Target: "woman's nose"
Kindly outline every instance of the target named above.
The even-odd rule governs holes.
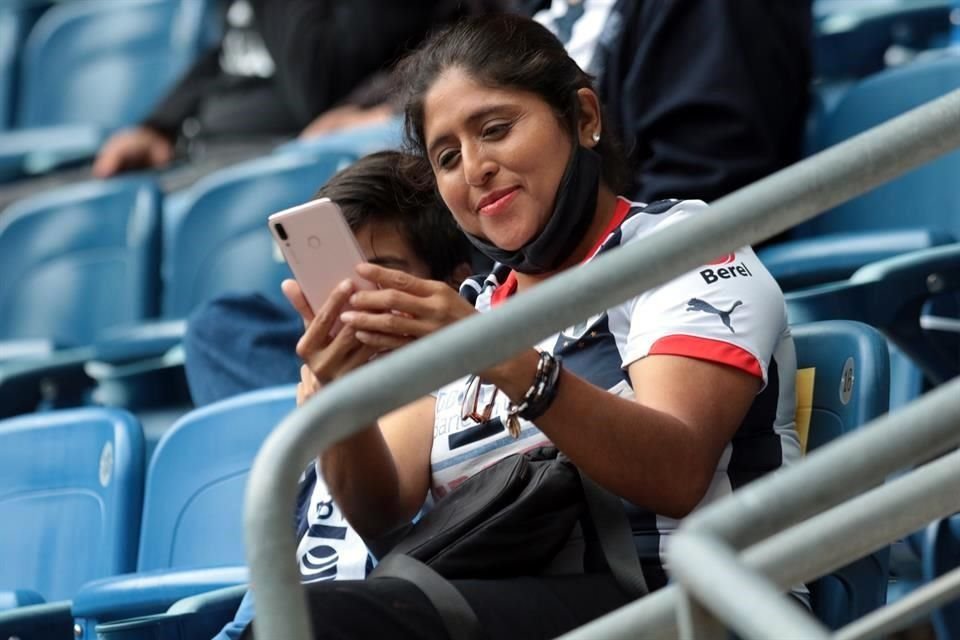
[[[492,159],[480,150],[463,151],[462,164],[465,181],[470,186],[482,186],[497,172],[498,166]]]

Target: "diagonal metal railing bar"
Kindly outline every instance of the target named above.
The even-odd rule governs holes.
[[[670,559],[671,575],[679,580],[685,590],[691,592],[694,597],[719,620],[746,640],[768,640],[774,637],[803,638],[807,640],[827,640],[830,636],[829,630],[794,603],[788,601],[777,587],[763,576],[742,564],[733,549],[715,537],[682,530],[674,534],[670,542]]]
[[[486,368],[511,356],[579,320],[665,282],[718,256],[778,233],[960,145],[960,91],[956,91],[719,200],[712,206],[712,213],[678,223],[649,238],[606,254],[589,264],[560,274],[490,313],[471,317],[379,360],[331,384],[298,411],[285,418],[267,440],[254,462],[248,486],[245,513],[246,542],[254,587],[258,598],[258,626],[264,636],[297,640],[310,637],[311,630],[304,593],[294,564],[295,544],[288,520],[299,471],[323,449],[355,432],[383,414],[469,372]]]
[[[916,589],[895,602],[868,614],[846,626],[835,634],[835,640],[867,640],[886,637],[894,633],[905,629],[911,624],[921,619],[943,605],[960,599],[960,566],[945,574],[934,581]]]
[[[822,512],[768,537],[743,551],[742,560],[746,566],[766,576],[783,589],[817,578],[908,534],[927,523],[960,510],[960,451],[956,451],[845,502],[847,491],[838,492],[832,501],[821,505]],[[859,458],[862,442],[869,440],[886,440],[891,429],[909,432],[927,430],[938,432],[942,426],[950,427],[945,440],[929,452],[931,456],[955,447],[960,433],[960,380],[956,380],[929,393],[897,414],[880,418],[856,432],[815,451],[803,463],[753,483],[769,485],[779,484],[780,500],[791,499],[801,486],[805,493],[819,477],[803,472],[804,468],[821,473],[813,463],[817,457],[844,461],[845,465],[862,465],[870,460]],[[675,638],[677,633],[675,614],[679,593],[678,586],[670,586],[563,636],[568,640],[585,640],[589,638]],[[723,500],[728,513],[736,513],[736,492]],[[714,533],[707,528],[690,529],[697,532]]]
[[[837,506],[795,526],[760,542],[743,553],[742,562],[770,579],[768,598],[780,597],[774,583],[782,588],[819,577],[902,537],[931,521],[960,511],[960,451],[955,451],[906,475]],[[741,618],[737,631],[750,637],[771,640],[781,637],[808,637],[807,628],[781,616],[779,626],[773,627],[769,617],[759,619]],[[683,550],[670,547],[668,560],[685,588],[689,575],[697,570]],[[744,576],[731,573],[724,582],[726,588],[736,593]],[[960,406],[960,381],[953,385],[957,405]],[[706,539],[717,539],[706,531],[694,534]],[[711,550],[702,548],[698,559],[703,562],[703,554]],[[704,602],[706,606],[716,613],[716,608]]]
[[[771,536],[743,551],[744,561],[757,568],[783,588],[822,576],[913,532],[930,522],[960,511],[960,452],[953,452],[900,477]],[[960,392],[959,383],[954,385],[955,392]],[[804,557],[792,557],[795,553]]]

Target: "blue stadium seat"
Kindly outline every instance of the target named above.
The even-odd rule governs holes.
[[[814,77],[823,80],[858,78],[883,70],[888,64],[887,51],[895,45],[911,53],[946,46],[951,28],[950,15],[952,0],[933,0],[918,2],[911,0],[888,0],[881,2],[857,0],[817,0],[813,5],[815,35],[813,43]]]
[[[57,348],[89,344],[107,327],[139,322],[156,314],[159,292],[160,220],[160,194],[153,180],[128,178],[104,182],[94,181],[60,189],[26,199],[12,205],[0,215],[0,289],[0,341],[31,339],[51,340]]]
[[[295,386],[285,386],[250,393],[202,408],[187,415],[165,434],[152,459],[147,476],[137,573],[88,584],[74,599],[73,612],[87,637],[94,637],[96,623],[159,613],[181,598],[246,581],[242,518],[245,483],[255,455],[265,438],[281,419],[295,407]]]
[[[109,129],[134,123],[145,117],[164,92],[185,70],[198,53],[204,38],[204,13],[209,0],[86,0],[58,4],[43,15],[32,30],[23,51],[22,78],[16,120],[17,128],[39,127],[71,123],[94,124]]]
[[[82,2],[60,2],[42,14],[20,49],[19,79],[15,106],[11,119],[17,135],[0,134],[0,180],[11,180],[24,174],[41,173],[59,165],[91,157],[110,131],[141,121],[210,41],[210,0],[86,0]],[[4,89],[0,78],[0,99]],[[0,74],[3,64],[0,52]]]
[[[924,533],[924,541],[922,553],[922,574],[924,582],[930,582],[959,567],[960,567],[960,515],[956,515],[931,524]],[[934,612],[931,617],[938,640],[949,640],[960,638],[960,602],[954,602]]]
[[[184,318],[200,303],[228,292],[258,291],[273,296],[278,296],[280,280],[290,275],[286,265],[275,257],[274,243],[266,225],[269,214],[307,201],[339,169],[355,160],[355,155],[347,152],[330,151],[322,153],[285,153],[254,160],[223,169],[202,179],[181,196],[175,211],[168,208],[164,223],[166,243],[163,262],[164,295],[163,314],[169,318]]]
[[[166,406],[178,399],[181,403],[188,399],[178,347],[185,329],[185,318],[200,304],[228,292],[258,292],[273,298],[281,297],[279,285],[291,272],[278,256],[265,221],[270,213],[308,201],[335,171],[356,159],[354,153],[335,151],[289,151],[242,163],[210,174],[190,188],[167,199],[164,214],[164,236],[162,320],[109,332],[97,345],[96,366],[86,368],[98,381],[98,398],[107,403],[128,406]],[[179,389],[179,398],[154,393],[172,385]],[[155,362],[165,354],[172,354],[159,364]],[[171,380],[170,384],[158,382],[158,378]]]
[[[0,132],[13,126],[19,76],[20,53],[24,42],[30,29],[45,7],[38,3],[17,2],[8,0],[0,8]]]
[[[84,582],[129,571],[135,566],[143,490],[144,444],[140,424],[125,411],[91,408],[24,416],[0,422],[0,593],[8,591],[0,602],[24,602],[22,598],[8,593],[15,589],[34,591],[49,603],[72,598]],[[13,637],[19,615],[30,608],[0,613],[0,637]],[[69,612],[69,608],[53,604],[39,607],[48,612],[51,608]],[[22,633],[23,638],[38,637]]]
[[[858,268],[869,262],[913,250],[928,248],[960,239],[960,190],[956,185],[956,176],[960,170],[960,152],[954,152],[875,189],[797,227],[793,233],[795,240],[763,249],[759,256],[787,290],[848,277]],[[835,144],[960,87],[960,54],[947,52],[870,77],[851,88],[822,122],[821,133],[824,148]],[[846,246],[854,233],[857,237],[853,246]]]
[[[807,310],[798,320],[849,318],[875,324],[881,321],[859,310],[848,316],[825,304],[817,304],[818,314],[810,313],[812,299],[826,300],[822,293],[803,289],[830,282],[842,281],[867,264],[915,251],[932,250],[960,240],[960,191],[955,180],[960,168],[960,152],[954,152],[850,201],[794,229],[794,240],[762,249],[758,254],[785,290],[803,290],[798,294]],[[822,123],[822,142],[826,147],[859,133],[960,86],[960,56],[950,50],[871,77],[851,88]],[[908,327],[900,322],[901,337],[908,336],[913,345],[898,344],[910,358],[895,352],[893,365],[892,406],[898,406],[918,395],[923,387],[922,377],[914,365],[930,366],[929,342],[941,342],[940,351],[952,350],[950,335],[921,333],[918,326]],[[955,294],[931,298],[923,315],[956,317],[959,303]],[[914,353],[918,350],[926,351],[918,362]],[[949,377],[941,373],[931,377],[935,381]],[[877,304],[867,307],[877,311]]]
[[[810,417],[806,432],[806,450],[812,450],[856,429],[887,411],[889,375],[887,347],[883,336],[867,325],[846,321],[826,321],[792,326],[796,346],[798,366],[798,430],[803,441],[805,415]],[[818,617],[833,630],[885,604],[889,567],[889,548],[884,548],[810,584],[813,608]]]

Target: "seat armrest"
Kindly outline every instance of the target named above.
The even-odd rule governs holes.
[[[99,337],[95,344],[97,361],[115,366],[142,360],[162,357],[181,343],[186,329],[186,321],[181,319],[152,322],[108,330]]]
[[[0,612],[6,611],[26,606],[36,605],[45,603],[45,599],[37,592],[29,590],[10,590],[6,591],[0,591]]]
[[[952,378],[957,372],[956,358],[940,352],[924,338],[919,316],[929,297],[960,291],[960,242],[913,252],[873,263],[859,269],[847,280],[791,292],[785,295],[790,323],[797,323],[829,319],[846,319],[864,322],[880,329],[936,383]]]
[[[187,570],[162,570],[117,576],[94,581],[84,585],[74,599],[73,612],[76,618],[95,619],[99,621],[114,620],[164,612],[174,603],[187,597],[206,592],[246,583],[248,579],[248,570],[244,567],[220,567],[214,568]]]
[[[203,612],[209,610],[230,609],[232,614],[237,608],[248,590],[249,585],[241,584],[199,594],[179,600],[170,607],[167,612],[171,614]]]
[[[26,640],[34,638],[73,638],[73,623],[69,601],[31,605],[8,611],[0,612],[0,638],[22,638]]]
[[[133,638],[149,638],[153,640],[207,640],[216,636],[234,617],[240,602],[247,590],[247,585],[239,585],[189,597],[179,601],[169,608],[166,613],[104,623],[95,625],[95,637],[102,640],[129,640]]]
[[[23,339],[21,340],[10,340],[0,341],[0,362],[15,360],[34,360],[49,357],[55,350],[55,346],[51,341],[42,339]]]
[[[0,180],[15,178],[24,175],[44,173],[56,167],[93,157],[106,137],[106,132],[97,126],[89,125],[68,124],[64,125],[30,128],[19,130],[0,132]]]
[[[954,238],[946,232],[927,229],[900,229],[833,234],[794,240],[758,249],[758,256],[780,285],[783,290],[790,291],[819,284],[847,279],[858,269],[868,264],[902,254],[956,242]]]

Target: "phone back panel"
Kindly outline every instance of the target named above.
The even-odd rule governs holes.
[[[269,218],[270,230],[274,237],[312,309],[317,312],[337,284],[348,278],[352,279],[358,288],[371,289],[373,285],[359,278],[354,267],[365,260],[353,233],[347,224],[338,206],[328,199],[324,198],[273,214]],[[286,238],[282,237],[277,227],[278,223],[282,225]]]

